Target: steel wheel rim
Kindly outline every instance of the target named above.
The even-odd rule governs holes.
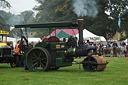
[[[47,68],[49,62],[48,59],[48,54],[42,49],[35,49],[31,51],[30,51],[28,55],[27,56],[27,60],[26,58],[28,67],[31,71],[39,72],[42,71],[45,71]]]

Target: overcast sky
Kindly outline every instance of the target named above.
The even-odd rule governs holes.
[[[1,9],[9,12],[10,12],[14,14],[19,14],[19,13],[24,11],[27,10],[33,10],[31,9],[37,5],[39,4],[34,0],[7,0],[11,5],[12,7],[10,9],[6,8],[7,9]]]

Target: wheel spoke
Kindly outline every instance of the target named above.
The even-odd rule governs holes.
[[[37,54],[36,56],[35,52],[33,52],[34,55],[37,59]]]
[[[37,63],[35,68],[37,69],[38,65],[38,63]]]
[[[46,64],[46,61],[44,61],[42,62]]]
[[[39,58],[41,57],[41,53],[40,51]]]
[[[41,61],[46,60],[46,58],[42,58]]]
[[[37,60],[32,60],[31,58],[31,63],[37,62],[35,61]]]
[[[43,57],[46,55],[43,53],[42,56]]]
[[[36,64],[37,66],[37,62],[33,64],[32,66],[33,68]]]
[[[41,63],[40,65],[40,70],[41,68]]]
[[[43,66],[42,62],[40,62],[40,66],[41,64],[44,69],[44,64]]]
[[[31,56],[32,59],[37,59],[33,56]]]

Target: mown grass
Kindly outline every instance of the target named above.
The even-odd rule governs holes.
[[[30,72],[23,69],[25,68],[11,68],[10,65],[6,64],[0,64],[0,85],[127,85],[128,83],[128,58],[126,57],[108,57],[106,58],[105,58],[109,63],[104,71],[100,72],[85,72],[82,67],[82,65],[81,64],[81,69],[79,69],[79,65],[74,63],[73,62],[73,66],[60,68],[60,69],[56,71],[40,72]],[[80,61],[84,59],[76,59],[76,61]]]

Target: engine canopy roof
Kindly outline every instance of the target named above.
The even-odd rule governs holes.
[[[74,22],[66,21],[68,22],[58,22],[44,23],[39,23],[31,24],[27,24],[15,25],[15,28],[48,28],[61,27],[78,27],[78,23]]]

